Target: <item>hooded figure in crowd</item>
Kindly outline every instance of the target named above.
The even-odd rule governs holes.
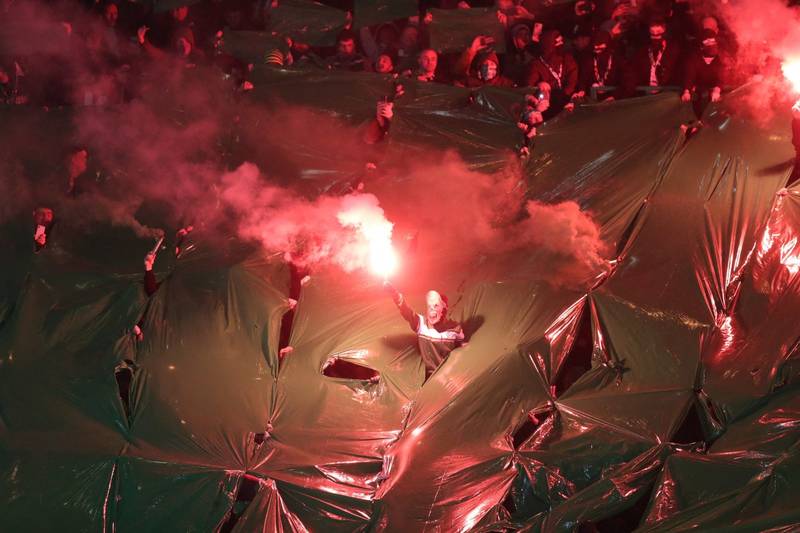
[[[507,87],[513,87],[515,83],[500,73],[500,62],[496,53],[493,48],[494,44],[494,38],[486,36],[476,36],[471,44],[460,56],[454,67],[454,74],[458,85],[474,88],[486,86]]]
[[[389,283],[385,281],[384,286],[391,296],[402,316],[408,323],[418,338],[419,350],[425,365],[426,379],[444,362],[452,351],[463,343],[465,338],[461,325],[447,317],[448,307],[448,300],[445,296],[434,290],[429,291],[426,295],[426,311],[424,315],[415,312],[405,300],[404,296]]]

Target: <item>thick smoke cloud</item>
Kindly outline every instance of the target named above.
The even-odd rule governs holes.
[[[346,271],[368,267],[371,246],[391,238],[394,223],[423,237],[422,253],[454,247],[462,254],[506,254],[532,247],[549,267],[541,276],[556,284],[579,284],[603,271],[607,249],[592,218],[572,202],[546,205],[526,200],[524,180],[513,157],[503,172],[491,175],[473,171],[454,153],[416,151],[413,160],[385,148],[364,146],[360,127],[326,113],[278,103],[266,105],[240,99],[217,71],[199,66],[191,69],[166,57],[159,61],[138,63],[139,77],[135,99],[106,108],[75,106],[67,113],[63,131],[47,132],[62,144],[50,152],[51,164],[43,170],[20,160],[35,157],[31,152],[10,153],[0,172],[0,189],[20,197],[19,210],[22,214],[43,203],[53,207],[62,223],[89,230],[98,223],[128,227],[140,237],[158,236],[161,225],[173,230],[191,223],[210,239],[234,234],[261,244],[267,253],[280,253],[286,259],[305,266],[334,263]],[[67,197],[65,161],[72,144],[88,148],[90,169],[77,179],[79,194]],[[41,143],[41,127],[47,120],[18,125],[17,137]],[[50,24],[44,31],[63,32],[58,14],[35,17],[37,25]],[[349,193],[349,182],[366,181],[366,193]],[[364,172],[366,161],[377,161],[380,156],[378,172]],[[79,72],[85,67],[69,53],[64,58]],[[149,218],[142,214],[159,205],[159,217]]]

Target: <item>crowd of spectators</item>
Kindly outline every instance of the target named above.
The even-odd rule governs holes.
[[[333,47],[314,47],[285,36],[285,45],[264,49],[262,64],[291,69],[307,63],[325,68],[393,74],[426,82],[466,86],[531,87],[536,98],[546,102],[544,119],[585,100],[612,100],[673,89],[699,113],[707,102],[719,100],[725,88],[740,81],[727,65],[738,49],[735,37],[711,12],[696,12],[689,0],[580,0],[563,3],[541,0],[421,0],[418,15],[369,27],[352,28],[352,16]],[[244,91],[253,87],[246,78],[253,66],[225,52],[223,45],[227,31],[265,29],[280,0],[208,0],[159,12],[151,4],[117,0],[83,0],[81,8],[61,9],[57,31],[51,26],[27,49],[0,49],[0,101],[13,104],[43,104],[102,105],[122,101],[135,92],[137,66],[148,60],[171,57],[189,67],[202,63],[218,65]],[[490,8],[505,31],[506,43],[496,43],[489,27],[460,52],[433,50],[429,30],[435,22],[429,8],[448,9]],[[0,37],[20,19],[22,0],[3,0],[0,4]],[[68,64],[53,69],[53,57],[61,57],[67,49],[72,58],[80,57],[80,69]],[[335,8],[352,9],[352,1],[328,0]]]

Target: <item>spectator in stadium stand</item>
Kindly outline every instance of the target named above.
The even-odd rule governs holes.
[[[453,350],[463,344],[465,337],[461,324],[447,318],[448,306],[447,297],[436,291],[430,290],[426,295],[426,311],[424,315],[416,313],[408,304],[402,294],[388,282],[384,282],[384,286],[398,308],[402,317],[407,321],[411,328],[417,336],[419,349],[425,368],[426,381],[430,376],[448,357]]]
[[[78,179],[87,172],[88,164],[88,150],[84,147],[74,147],[69,152],[66,159],[67,181],[68,182],[67,191],[68,195],[74,196],[79,192],[78,183]]]
[[[34,241],[34,251],[38,253],[42,249],[46,246],[48,237],[50,236],[50,231],[54,223],[54,213],[52,209],[45,207],[38,207],[33,211],[34,229],[34,233],[33,237]]]
[[[738,44],[735,38],[725,27],[721,26],[716,17],[712,16],[704,16],[700,22],[700,27],[697,32],[695,39],[700,43],[705,35],[709,32],[713,33],[716,38],[720,55],[727,58],[734,57],[738,50]]]
[[[119,56],[119,41],[116,30],[119,16],[119,9],[116,3],[109,1],[103,6],[102,18],[105,31],[103,36],[105,48],[109,51],[108,52],[116,56]]]
[[[648,27],[649,35],[649,44],[635,52],[629,63],[626,92],[632,95],[635,91],[635,87],[640,86],[654,87],[675,85],[679,84],[681,74],[678,68],[678,63],[680,56],[680,47],[676,40],[666,37],[666,23],[661,19],[655,19],[650,22]],[[650,93],[659,92],[654,90]]]
[[[606,30],[598,30],[593,39],[591,53],[582,56],[579,65],[579,78],[577,96],[581,98],[589,96],[593,88],[604,87],[616,87],[616,89],[596,92],[597,100],[601,101],[618,97],[622,91],[622,87],[624,67],[624,55],[615,49],[611,36]]]
[[[442,82],[441,76],[437,75],[438,55],[436,51],[429,48],[420,52],[418,59],[418,69],[414,74],[414,78],[423,82]]]
[[[158,289],[161,284],[157,281],[152,269],[156,258],[156,252],[150,250],[144,258],[144,269],[145,271],[143,280],[143,284],[145,292],[148,297],[153,295]]]
[[[194,66],[197,62],[203,59],[203,54],[199,49],[195,47],[194,34],[189,28],[183,28],[174,34],[174,39],[171,44],[171,51],[175,57],[185,62],[186,67]],[[148,40],[147,36],[149,29],[147,26],[141,26],[137,33],[138,42],[148,56],[155,60],[160,60],[166,57],[169,53],[155,46]]]
[[[396,60],[394,55],[388,52],[386,52],[381,54],[373,67],[374,71],[380,74],[391,74],[395,73],[395,66]]]
[[[473,88],[486,86],[505,87],[514,87],[514,82],[500,73],[500,64],[497,54],[493,51],[494,39],[489,36],[476,36],[468,48],[467,47],[455,63],[453,72],[457,85]]]
[[[541,41],[542,51],[541,56],[532,62],[527,81],[527,86],[535,86],[542,82],[546,82],[551,87],[550,102],[551,111],[556,113],[564,109],[570,110],[575,106],[572,102],[578,83],[578,70],[577,65],[572,55],[564,51],[564,39],[558,30],[550,30],[543,33]]]
[[[498,20],[504,27],[507,30],[522,22],[531,23],[535,18],[533,14],[529,12],[526,8],[513,0],[495,0],[494,6]]]
[[[708,103],[719,101],[724,83],[726,64],[720,56],[715,33],[710,29],[703,32],[701,46],[690,54],[686,62],[682,98],[684,102],[692,102],[695,113],[699,119]]]
[[[0,61],[0,103],[14,105],[19,105],[28,103],[28,98],[25,91],[25,72],[19,61],[15,59],[11,59],[7,61]]]
[[[336,53],[328,61],[329,68],[352,71],[364,71],[366,64],[365,58],[357,51],[356,38],[355,34],[350,30],[343,30],[337,37]]]
[[[373,34],[369,27],[362,27],[359,33],[361,48],[375,71],[378,71],[377,66],[379,59],[381,55],[387,55],[392,61],[393,69],[396,63],[399,33],[397,26],[392,23],[386,23],[378,26]]]
[[[421,47],[420,42],[422,38],[418,22],[418,17],[413,17],[401,31],[397,46],[397,53],[398,61],[396,67],[397,71],[402,72],[409,70],[413,70],[416,66],[416,62],[419,51]]]
[[[516,85],[521,86],[526,84],[526,77],[530,67],[530,63],[537,54],[532,55],[529,46],[533,43],[532,24],[525,22],[521,22],[514,25],[509,32],[509,41],[506,52],[501,59],[502,70],[508,78],[512,80]]]
[[[366,144],[374,144],[380,142],[385,139],[389,131],[393,117],[393,108],[395,100],[403,95],[405,90],[404,85],[395,79],[392,89],[392,94],[388,95],[377,102],[375,118],[369,124],[364,133],[363,139]]]

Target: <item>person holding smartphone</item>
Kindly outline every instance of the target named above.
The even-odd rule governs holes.
[[[495,41],[491,36],[480,35],[475,37],[470,45],[461,55],[455,65],[453,71],[457,85],[474,88],[484,86],[507,87],[514,87],[513,81],[501,74],[499,59],[493,48]]]

